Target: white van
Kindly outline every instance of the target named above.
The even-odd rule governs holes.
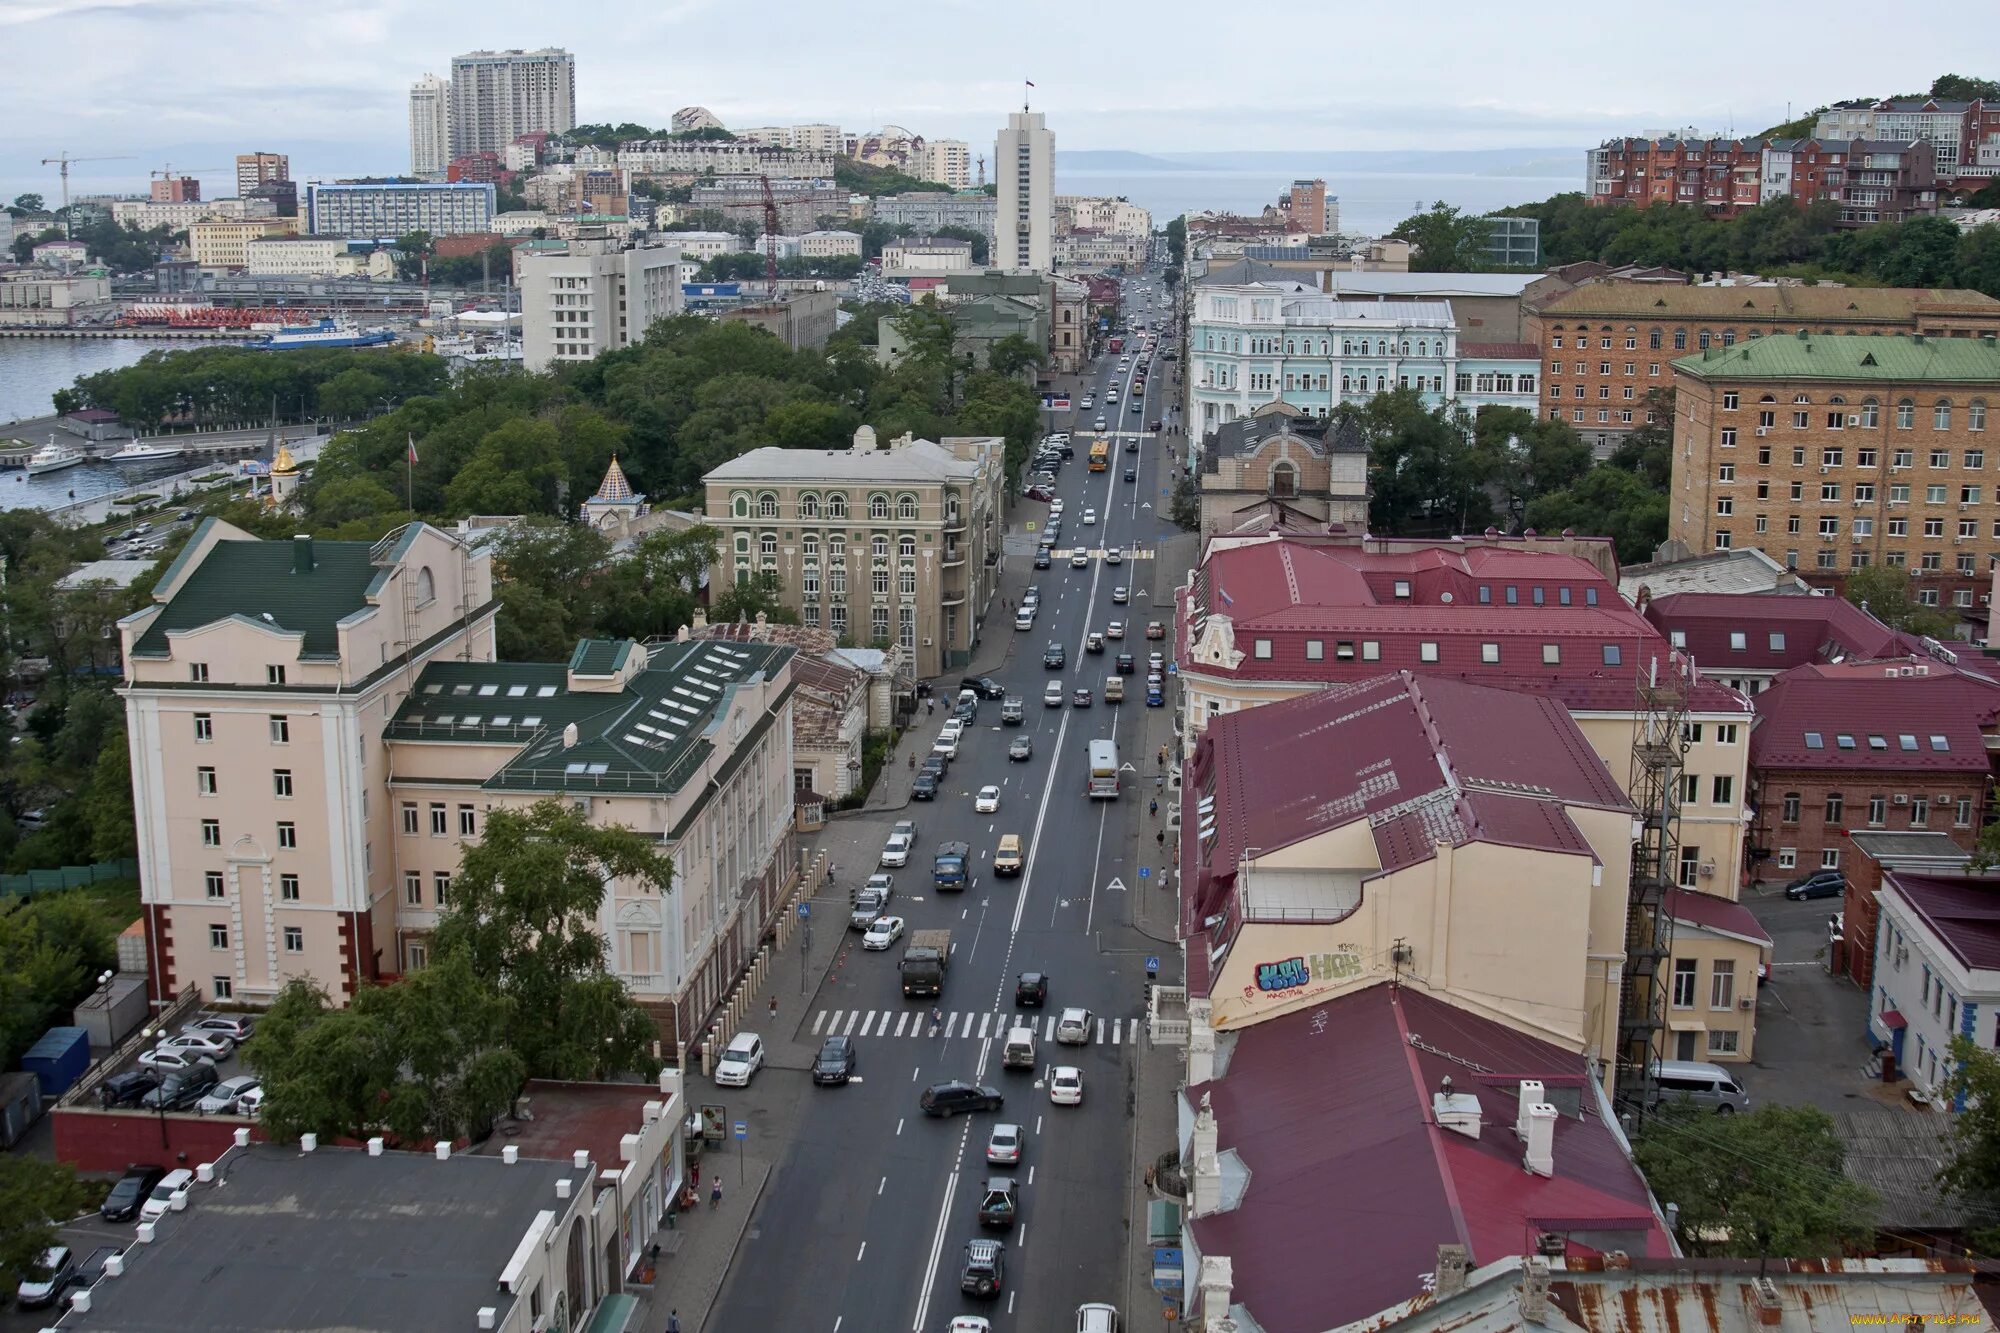
[[[1034,627],[1037,605],[1025,604],[1017,609],[1014,622],[1017,630],[1029,630]]]
[[[181,1168],[170,1172],[160,1179],[141,1207],[139,1222],[157,1222],[171,1211],[175,1198],[186,1195],[194,1182],[194,1174],[190,1169]]]
[[[1018,1068],[1033,1069],[1037,1062],[1036,1042],[1034,1029],[1029,1027],[1015,1027],[1008,1032],[1004,1046],[1002,1063],[1004,1068]]]
[[[726,1086],[747,1086],[751,1078],[764,1062],[764,1051],[759,1036],[749,1032],[739,1032],[730,1042],[718,1060],[714,1075],[715,1084]]]
[[[1700,1107],[1726,1114],[1750,1110],[1750,1096],[1727,1069],[1714,1063],[1687,1061],[1660,1061],[1656,1067],[1658,1094],[1657,1104],[1670,1104],[1683,1097]]]

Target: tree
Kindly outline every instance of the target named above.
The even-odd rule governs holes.
[[[405,282],[418,280],[423,274],[426,262],[435,250],[434,238],[426,231],[419,229],[402,235],[396,239],[394,248],[398,253],[396,268],[398,277]]]
[[[1669,1106],[1649,1118],[1633,1154],[1660,1203],[1678,1206],[1675,1234],[1685,1252],[1695,1255],[1761,1259],[1822,1257],[1871,1238],[1875,1195],[1843,1173],[1845,1150],[1829,1115],[1815,1107],[1772,1104],[1751,1112],[1721,1117],[1689,1106]]]
[[[1429,272],[1473,272],[1485,268],[1490,229],[1483,217],[1463,215],[1459,209],[1438,200],[1430,210],[1406,219],[1390,232],[1391,237],[1411,242],[1415,249],[1411,264],[1413,270]]]
[[[782,585],[775,571],[760,571],[729,585],[718,593],[713,591],[709,619],[714,623],[753,621],[760,615],[772,623],[795,625],[799,623],[798,613],[784,605],[782,599]]]
[[[1525,525],[1545,533],[1573,529],[1579,534],[1612,538],[1619,559],[1625,563],[1643,563],[1666,537],[1670,505],[1666,494],[1630,471],[1607,465],[1596,467],[1569,488],[1544,495],[1530,502],[1523,513]]]
[[[494,545],[496,597],[500,604],[498,651],[504,660],[547,661],[565,659],[584,630],[595,622],[598,603],[597,578],[609,555],[609,542],[595,529],[546,515],[527,518],[510,526]]]
[[[1166,223],[1165,232],[1169,249],[1169,273],[1177,273],[1185,261],[1187,230],[1185,216],[1178,216]]]
[[[2000,1056],[1958,1036],[1951,1043],[1952,1078],[1949,1090],[1958,1109],[1951,1122],[1951,1158],[1937,1171],[1936,1182],[1969,1205],[1968,1211],[1985,1220],[1967,1239],[1974,1249],[1989,1252],[2000,1239],[2000,1175]],[[1990,823],[1981,838],[1981,850],[1988,850],[1989,837],[2000,825]],[[1992,864],[1992,856],[1974,857],[1978,869]]]
[[[1010,334],[994,342],[988,351],[987,368],[996,374],[1009,378],[1019,378],[1031,369],[1045,365],[1047,358],[1044,350],[1022,335]]]
[[[970,244],[972,264],[977,268],[982,268],[988,263],[989,251],[988,237],[985,232],[963,227],[948,226],[935,229],[934,236],[963,240]]]
[[[1851,602],[1863,608],[1891,629],[1938,638],[1951,637],[1952,619],[1938,610],[1921,605],[1911,596],[1911,579],[1907,569],[1883,564],[1869,566],[1850,572],[1844,583],[1844,596]]]
[[[451,903],[431,936],[435,961],[462,954],[477,980],[509,1001],[507,1046],[523,1060],[528,1077],[602,1078],[616,1071],[643,1070],[650,1075],[656,1063],[650,1052],[658,1030],[606,965],[608,943],[596,927],[609,884],[622,880],[628,888],[665,897],[673,888],[674,864],[651,840],[627,828],[595,825],[565,802],[544,799],[525,811],[490,810],[479,841],[467,847],[452,885]]]
[[[20,214],[37,213],[45,210],[44,197],[38,193],[26,192],[16,195],[12,204],[12,210]]]
[[[78,1180],[71,1166],[18,1153],[0,1154],[0,1279],[10,1288],[32,1274],[42,1253],[58,1241],[57,1228],[89,1206],[90,1190]]]
[[[1988,102],[2000,100],[2000,80],[1971,77],[1954,74],[1945,74],[1937,78],[1930,87],[1929,95],[1940,100],[1959,101],[1983,100]]]

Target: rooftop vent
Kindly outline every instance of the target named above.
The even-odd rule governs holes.
[[[297,534],[294,538],[294,573],[303,574],[312,572],[315,565],[313,537],[309,534]]]

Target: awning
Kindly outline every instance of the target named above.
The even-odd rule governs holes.
[[[632,1327],[638,1312],[638,1300],[626,1293],[617,1293],[604,1298],[587,1326],[586,1333],[624,1333]]]
[[[1906,1028],[1906,1021],[1899,1011],[1893,1008],[1881,1011],[1880,1018],[1884,1026],[1892,1030],[1900,1030]]]
[[[1698,1019],[1676,1019],[1669,1022],[1668,1027],[1670,1031],[1679,1032],[1704,1032],[1708,1029],[1706,1023]]]

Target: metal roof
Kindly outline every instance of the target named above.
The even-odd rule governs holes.
[[[2000,727],[2000,684],[1930,659],[1897,658],[1805,665],[1782,673],[1752,701],[1757,720],[1751,734],[1751,764],[1760,768],[1832,768],[1861,771],[1986,773],[1990,768],[1986,742]]]
[[[1677,372],[1700,380],[1726,382],[1787,381],[1813,379],[1852,382],[1973,384],[2000,391],[2000,342],[1992,338],[1952,338],[1882,335],[1814,334],[1802,333],[1738,341],[1733,347],[1715,346],[1672,362]]]
[[[1967,969],[2000,972],[2000,877],[1963,875],[1932,875],[1889,869],[1884,871],[1881,890],[1894,893],[1920,918],[1940,944]]]
[[[311,568],[302,572],[296,568],[298,542],[286,541],[222,540],[214,543],[134,644],[134,656],[167,656],[169,635],[240,616],[280,631],[302,634],[301,657],[333,658],[338,652],[338,625],[368,603],[368,593],[382,571],[374,559],[372,542],[310,540]],[[199,528],[186,549],[196,550],[203,534]],[[161,584],[171,584],[171,571]]]
[[[1643,610],[1644,617],[1706,670],[1779,671],[1813,662],[1848,657],[1883,657],[1921,651],[1921,640],[1895,631],[1844,598],[1777,592],[1753,593],[1689,592],[1653,596]]]
[[[793,449],[770,446],[753,449],[709,471],[702,480],[709,483],[875,484],[972,483],[981,475],[978,462],[960,459],[939,443],[917,439],[906,445],[884,445],[873,450],[837,449]]]
[[[1828,321],[1848,324],[1886,321],[1908,326],[1919,308],[1938,306],[1972,307],[2000,319],[2000,301],[1971,289],[1903,288],[1856,288],[1792,285],[1745,287],[1704,287],[1610,279],[1583,285],[1545,302],[1538,313],[1553,325],[1581,317],[1631,320],[1705,318],[1721,321]]]

